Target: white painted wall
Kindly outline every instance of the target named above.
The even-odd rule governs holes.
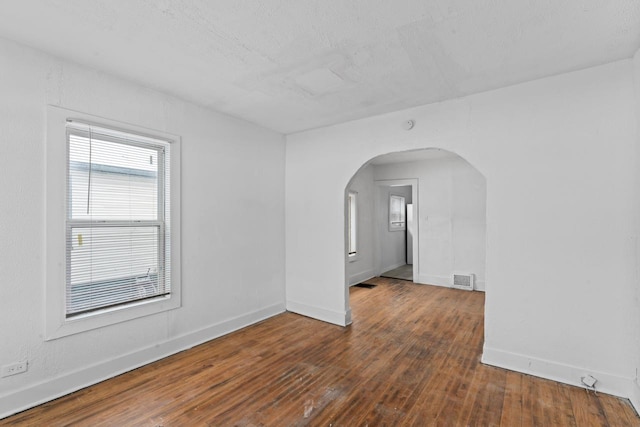
[[[0,366],[25,359],[30,363],[28,373],[0,379],[0,417],[228,332],[284,310],[284,138],[279,134],[90,69],[86,69],[4,40],[0,40],[0,183]],[[44,214],[45,112],[47,103],[182,136],[182,308],[47,342],[43,340],[44,320],[44,238],[47,219]]]
[[[389,231],[389,201],[391,195],[401,196],[405,198],[405,204],[412,203],[412,191],[411,186],[399,186],[377,185],[376,218],[376,228],[377,236],[376,247],[379,249],[378,274],[391,270],[406,264],[406,235],[404,230]],[[374,171],[374,179],[377,175],[377,170],[380,166],[375,166]]]
[[[636,230],[635,235],[636,257],[636,267],[634,280],[635,288],[635,311],[630,323],[634,329],[634,346],[635,380],[632,389],[630,399],[636,410],[640,414],[640,381],[638,374],[640,371],[640,215],[636,215]],[[635,109],[637,123],[635,163],[635,195],[634,199],[636,212],[640,212],[640,50],[638,50],[633,57],[632,62],[634,79]]]
[[[485,279],[486,215],[486,185],[484,177],[465,160],[457,156],[409,162],[376,165],[374,177],[377,181],[410,177],[418,179],[419,227],[419,283],[451,286],[453,272],[469,272],[475,274],[477,288],[484,291]]]
[[[374,262],[375,256],[374,211],[374,198],[373,165],[364,166],[354,177],[347,190],[357,192],[357,254],[353,257],[346,257],[347,284],[351,285],[356,284],[366,280],[376,275]]]
[[[634,239],[636,228],[634,157],[637,143],[632,61],[626,60],[462,98],[288,136],[286,155],[286,258],[287,308],[342,325],[351,321],[344,281],[344,189],[356,170],[370,159],[389,152],[437,146],[460,155],[485,175],[487,188],[486,308],[484,362],[578,385],[580,375],[588,371],[598,378],[601,391],[628,396],[635,374],[633,333],[635,318],[636,259]],[[402,122],[413,118],[417,125],[410,131],[403,130]]]

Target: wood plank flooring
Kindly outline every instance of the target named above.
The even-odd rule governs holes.
[[[469,426],[640,426],[640,420],[626,400],[484,365],[479,362],[482,347],[484,294],[423,285],[391,279],[378,278],[368,282],[378,284],[374,289],[351,288],[353,326],[342,328],[290,313],[286,313],[213,341],[0,421],[0,425],[76,426]]]

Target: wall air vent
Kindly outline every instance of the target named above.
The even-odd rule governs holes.
[[[470,290],[474,290],[474,275],[470,273],[453,273],[453,287],[459,289]]]

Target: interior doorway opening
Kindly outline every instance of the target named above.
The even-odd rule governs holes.
[[[414,266],[413,259],[419,257],[419,241],[418,230],[413,220],[415,216],[414,207],[418,205],[418,179],[402,179],[374,180],[375,192],[374,215],[375,221],[375,245],[377,257],[375,261],[375,275],[413,281],[417,281],[419,277],[419,265]]]
[[[348,217],[349,212],[345,209],[346,223],[355,224],[348,231],[357,241],[357,254],[345,254],[346,290],[348,295],[349,287],[367,281],[404,266],[411,266],[410,276],[414,283],[450,287],[454,287],[454,277],[470,277],[473,284],[472,290],[485,291],[487,287],[485,273],[486,233],[486,179],[478,170],[457,154],[439,149],[424,149],[382,155],[371,160],[361,167],[345,188],[345,204],[349,194],[356,194],[355,216]],[[410,214],[414,220],[409,234],[407,228]],[[402,205],[404,205],[404,218],[400,214]],[[350,244],[345,232],[345,245]]]

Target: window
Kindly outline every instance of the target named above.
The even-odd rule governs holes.
[[[398,231],[406,229],[405,214],[405,198],[401,196],[394,195],[390,195],[389,210],[389,231]]]
[[[66,317],[155,297],[165,296],[171,294],[170,265],[170,234],[166,233],[170,215],[170,189],[165,185],[170,172],[170,144],[166,142],[75,122],[67,122],[68,179],[67,186],[66,265]]]
[[[137,130],[124,130],[84,119],[66,117],[70,112],[50,106],[49,134],[47,163],[48,169],[47,191],[48,225],[47,267],[53,278],[47,282],[47,338],[54,338],[178,307],[180,303],[179,258],[179,222],[174,217],[180,212],[174,205],[179,202],[179,182],[177,178],[179,163],[179,142],[168,135],[152,136]],[[59,222],[64,223],[64,234],[58,231]],[[61,274],[56,265],[64,266]]]
[[[357,227],[357,196],[355,192],[349,192],[348,199],[347,207],[348,213],[348,255],[351,257],[355,256],[357,252],[357,237],[356,233]]]

